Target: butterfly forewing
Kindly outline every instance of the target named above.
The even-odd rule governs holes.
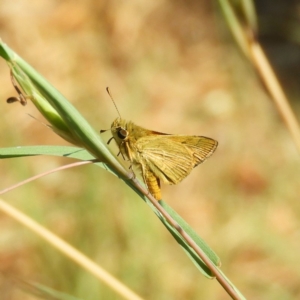
[[[193,166],[195,167],[206,160],[207,158],[211,156],[216,149],[218,144],[218,142],[217,141],[207,137],[201,136],[184,136],[178,135],[176,136],[169,136],[169,138],[177,142],[179,142],[186,146],[193,153],[194,161],[195,165]]]

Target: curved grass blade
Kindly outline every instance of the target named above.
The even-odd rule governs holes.
[[[211,277],[211,273],[203,266],[203,262],[181,237],[179,233],[163,218],[157,208],[150,204],[146,196],[147,192],[142,192],[140,182],[136,180],[130,180],[131,176],[130,174],[109,150],[100,137],[69,101],[27,63],[4,44],[0,42],[0,56],[7,60],[16,78],[21,86],[26,85],[30,87],[30,97],[39,98],[35,95],[40,95],[45,98],[53,109],[66,126],[71,135],[71,139],[75,139],[76,144],[84,145],[87,151],[91,153],[96,158],[102,160],[113,173],[120,178],[136,192],[148,204],[179,243],[189,254],[189,256],[193,261],[203,271],[206,276]],[[175,220],[177,214],[170,210],[170,214]],[[213,253],[212,249],[202,249],[206,253]],[[203,242],[198,242],[199,248],[203,247]],[[213,255],[217,265],[219,260]]]
[[[100,160],[108,163],[110,168],[125,180],[130,177],[124,167],[120,164],[116,158],[109,150],[103,142],[101,138],[70,102],[56,89],[41,75],[6,45],[2,41],[0,44],[0,55],[6,59],[15,77],[23,89],[30,88],[30,92],[29,96],[35,98],[38,94],[42,95],[45,99],[53,108],[52,113],[54,110],[64,122],[78,144],[82,145],[97,158]]]

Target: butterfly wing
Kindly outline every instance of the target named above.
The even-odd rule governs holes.
[[[196,166],[202,162],[214,152],[217,142],[211,139],[203,137],[162,135],[154,135],[138,139],[136,145],[138,154],[136,158],[136,162],[142,165],[147,165],[150,170],[154,173],[154,175],[168,184],[176,184],[183,180],[191,171]]]
[[[188,148],[192,153],[193,157],[194,167],[202,163],[209,157],[213,154],[217,147],[218,143],[216,140],[207,137],[201,136],[184,136],[180,135],[174,136],[170,135],[168,138],[180,143]]]

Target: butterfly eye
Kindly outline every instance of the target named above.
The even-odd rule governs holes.
[[[119,138],[123,140],[124,140],[126,139],[128,135],[128,131],[122,128],[121,127],[118,131],[118,133],[117,133]]]

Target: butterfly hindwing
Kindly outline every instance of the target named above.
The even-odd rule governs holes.
[[[216,146],[216,142],[211,139],[203,137],[183,136],[161,135],[153,135],[146,138],[140,138],[136,144],[136,148],[139,155],[137,155],[137,162],[142,164],[145,163],[149,166],[149,168],[155,175],[166,183],[171,184],[176,184],[183,180],[191,171],[196,166],[212,154]]]

